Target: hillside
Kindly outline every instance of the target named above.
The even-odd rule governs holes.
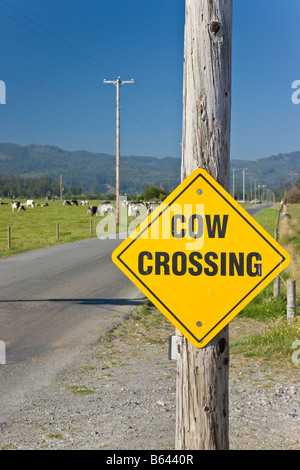
[[[231,161],[231,168],[247,168],[246,175],[254,177],[257,181],[257,184],[263,184],[267,185],[269,189],[276,189],[282,184],[287,183],[294,184],[299,179],[300,165],[300,151],[295,151],[295,152],[284,154],[280,154],[266,158],[262,158],[256,161],[234,160]],[[235,181],[238,186],[242,188],[242,171],[237,171],[235,174]],[[246,182],[247,186],[249,185],[249,178]]]
[[[80,187],[85,191],[95,191],[96,187],[100,193],[112,192],[115,186],[115,159],[114,155],[84,151],[69,151],[53,146],[32,144],[27,146],[22,146],[11,143],[0,143],[0,174],[5,175],[11,174],[26,177],[37,177],[46,175],[58,182],[61,174],[64,184]],[[160,186],[169,191],[173,190],[180,182],[180,159],[169,157],[161,159],[149,156],[123,156],[120,160],[120,175],[121,193],[136,194],[140,193],[150,186]],[[255,161],[231,160],[231,168],[247,168],[246,174],[255,177],[258,184],[265,184],[271,189],[276,189],[282,183],[293,183],[299,178],[300,164],[300,151],[273,156]],[[242,171],[236,171],[235,183],[237,188],[242,186]],[[246,183],[249,187],[249,177]]]
[[[82,187],[86,191],[93,191],[97,185],[99,193],[106,193],[112,191],[115,186],[115,159],[113,155],[83,151],[67,151],[54,146],[29,145],[25,147],[11,143],[7,144],[0,144],[0,173],[4,175],[12,174],[27,177],[37,177],[46,175],[57,181],[62,176],[64,184]],[[120,158],[120,180],[122,193],[139,193],[151,185],[161,186],[168,190],[174,189],[180,181],[180,159],[167,157],[163,159],[152,157],[129,156]]]

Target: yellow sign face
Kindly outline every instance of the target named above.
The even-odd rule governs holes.
[[[205,170],[197,169],[151,214],[138,227],[114,252],[112,256],[113,261],[195,347],[200,348],[204,346],[269,283],[289,264],[290,258],[288,254]]]

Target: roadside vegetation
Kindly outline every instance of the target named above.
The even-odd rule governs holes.
[[[279,361],[292,367],[299,367],[298,361],[292,361],[295,346],[300,339],[300,318],[299,293],[296,292],[297,314],[293,323],[288,323],[286,317],[286,282],[288,278],[296,280],[296,289],[300,287],[300,204],[290,204],[284,207],[283,214],[280,218],[279,229],[279,244],[291,255],[291,263],[281,274],[280,295],[274,298],[273,281],[243,309],[232,323],[241,321],[247,332],[246,321],[252,322],[252,333],[243,335],[243,326],[240,327],[241,337],[231,342],[231,354],[240,354],[246,357],[255,357],[275,362]],[[261,211],[255,218],[261,226],[265,228],[270,235],[274,237],[277,219],[278,207]]]

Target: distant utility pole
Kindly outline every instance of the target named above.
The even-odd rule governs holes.
[[[232,196],[235,200],[235,171],[239,171],[243,169],[239,168],[234,168],[232,169],[233,173],[233,191]]]
[[[133,84],[135,80],[131,79],[130,81],[121,81],[120,76],[114,81],[109,81],[105,79],[103,81],[104,84],[110,83],[116,85],[116,225],[119,226],[119,190],[120,186],[119,179],[120,155],[120,87],[124,84]]]
[[[62,175],[60,175],[60,198],[62,201],[63,192],[62,179]]]
[[[249,169],[248,168],[244,168],[242,169],[243,171],[243,202],[245,202],[245,171]]]

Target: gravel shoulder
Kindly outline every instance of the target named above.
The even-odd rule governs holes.
[[[59,450],[173,450],[175,438],[176,376],[176,361],[168,360],[168,335],[174,333],[173,326],[166,322],[155,331],[130,317],[111,334],[106,334],[95,344],[88,347],[75,358],[73,366],[67,369],[48,386],[33,396],[28,396],[22,406],[9,421],[0,423],[0,449],[15,450],[30,450],[34,449]],[[230,362],[230,449],[235,450],[300,450],[299,367],[284,369],[273,364],[266,365],[260,361],[240,356],[231,356]],[[258,326],[237,318],[230,323],[230,336],[235,337],[247,333]]]

